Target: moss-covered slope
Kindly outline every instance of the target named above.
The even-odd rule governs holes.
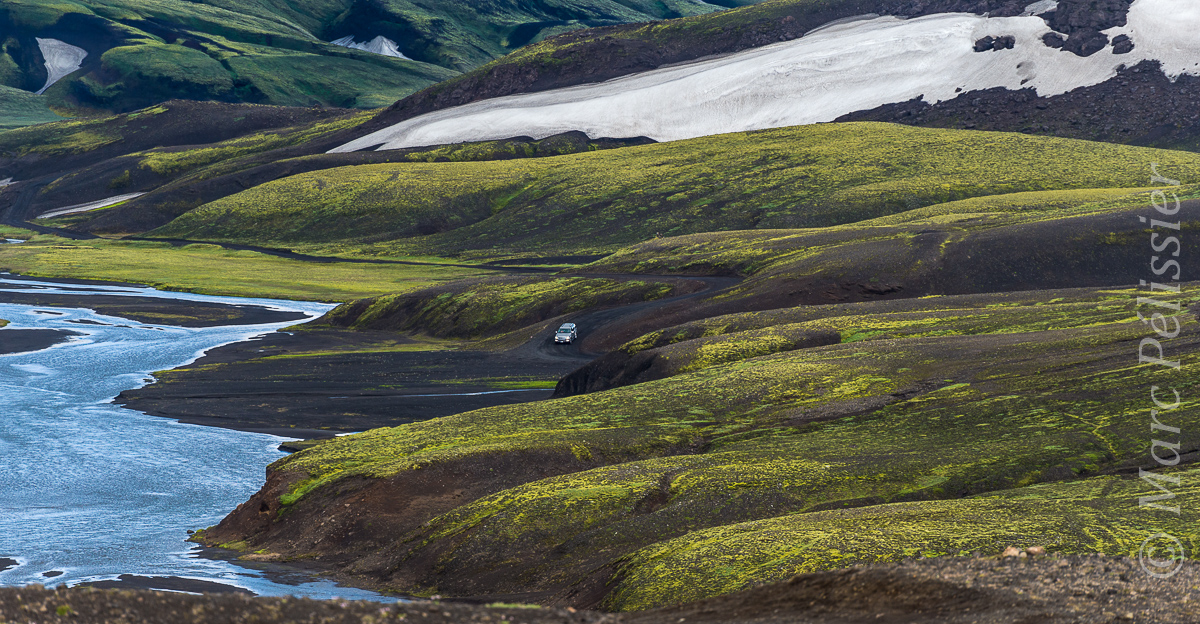
[[[657,237],[719,230],[818,227],[858,222],[952,201],[1027,191],[1140,187],[1149,184],[1148,163],[1154,161],[1177,178],[1200,174],[1200,159],[1192,154],[1013,134],[916,129],[886,124],[830,124],[722,136],[529,161],[362,166],[315,172],[268,183],[200,207],[152,233],[157,236],[288,245],[339,242],[360,244],[394,240],[376,250],[420,249],[446,252],[528,250],[614,251],[617,247]],[[444,232],[422,237],[416,224],[433,214],[445,222]],[[1093,201],[1105,193],[1089,190],[1072,197],[1062,194],[1055,201]]]
[[[22,90],[0,85],[0,131],[59,120],[62,118],[50,110],[44,97]]]
[[[1183,398],[1169,425],[1180,428],[1179,453],[1191,458],[1200,447],[1189,425],[1192,379],[1160,366],[1137,363],[1138,341],[1152,333],[1133,316],[1135,291],[1079,291],[1050,299],[1006,296],[965,306],[914,305],[897,315],[893,301],[859,305],[853,318],[835,306],[798,312],[843,334],[844,343],[754,357],[755,350],[667,379],[546,402],[490,409],[338,439],[274,464],[267,488],[202,539],[273,553],[275,557],[314,556],[358,577],[401,591],[467,595],[524,592],[572,604],[631,609],[724,593],[763,579],[857,562],[895,560],[911,554],[993,550],[1007,542],[1037,540],[1065,552],[1128,553],[1132,537],[1151,526],[1133,500],[1091,503],[1105,487],[1130,499],[1149,485],[1116,481],[1073,482],[1080,477],[1158,467],[1146,450],[1148,390],[1153,385],[1174,388]],[[1060,510],[1002,524],[1004,500],[1030,498]],[[861,533],[851,549],[837,523],[844,516],[868,525],[875,518],[896,517],[889,530]],[[1170,347],[1182,358],[1200,351],[1193,313],[1181,312],[1184,333]],[[979,525],[974,537],[957,539],[925,528],[958,521]],[[725,556],[743,537],[760,540],[743,561]],[[1196,294],[1190,289],[1173,298],[1185,310]],[[1060,489],[1024,489],[1037,483],[1061,483]],[[1089,533],[1074,527],[1084,521],[1099,528]],[[963,499],[998,492],[995,499]],[[731,333],[730,348],[742,347]]]
[[[566,314],[601,307],[624,305],[684,294],[704,288],[700,282],[625,280],[567,277],[557,278],[512,276],[461,281],[418,291],[365,299],[342,305],[325,315],[320,321],[337,327],[422,333],[436,337],[477,338],[510,331]]]

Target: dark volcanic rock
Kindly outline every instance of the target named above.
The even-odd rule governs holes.
[[[1118,26],[1126,25],[1128,12],[1133,0],[1061,0],[1049,23],[1056,31],[1071,34],[1082,31],[1099,31]]]
[[[1183,75],[1172,83],[1155,62],[1145,61],[1136,66],[1122,69],[1117,76],[1103,83],[1047,98],[1040,98],[1033,89],[1011,90],[1000,88],[964,93],[954,99],[931,105],[918,99],[845,115],[836,121],[884,121],[916,126],[1017,132],[1176,149],[1200,150],[1200,77]]]
[[[1043,17],[1055,31],[1069,35],[1062,48],[1080,56],[1089,56],[1105,48],[1108,44],[1108,37],[1099,31],[1118,26],[1124,26],[1127,22],[1128,11],[1133,0],[1061,0],[1057,10]],[[1047,34],[1047,46],[1060,47],[1052,44]]]
[[[1126,54],[1133,51],[1135,49],[1135,45],[1132,39],[1127,35],[1119,35],[1113,39],[1113,54]]]
[[[66,341],[73,336],[83,335],[76,332],[50,329],[0,329],[0,355],[43,350]],[[5,569],[5,562],[11,560],[0,558],[0,570]]]
[[[1082,57],[1087,57],[1107,47],[1109,41],[1107,36],[1099,31],[1089,30],[1082,30],[1071,34],[1063,45],[1063,49]]]

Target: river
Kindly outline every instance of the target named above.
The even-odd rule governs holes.
[[[204,556],[200,548],[185,542],[187,531],[213,525],[262,486],[266,465],[285,455],[276,448],[285,438],[184,424],[126,409],[110,403],[119,392],[151,383],[150,372],[188,365],[209,349],[294,325],[297,321],[199,329],[140,323],[80,309],[0,303],[0,319],[11,321],[10,329],[66,329],[80,334],[48,349],[0,356],[0,570],[15,561],[16,565],[0,572],[0,586],[75,584],[115,579],[122,574],[212,581],[249,590],[260,595],[295,595],[315,598],[380,599],[379,595],[299,574],[283,575]],[[95,294],[165,298],[259,306],[304,313],[314,319],[333,306],[319,303],[206,296],[133,287],[60,285],[50,282],[14,281],[0,274],[0,299],[13,288],[34,286],[44,293]]]

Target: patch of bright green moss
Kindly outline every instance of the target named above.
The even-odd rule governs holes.
[[[636,610],[706,598],[788,578],[799,573],[884,562],[897,562],[910,557],[959,556],[974,553],[997,555],[1007,546],[1042,546],[1052,553],[1102,553],[1115,556],[1136,556],[1145,538],[1164,531],[1181,539],[1190,554],[1200,543],[1196,509],[1185,507],[1181,515],[1150,512],[1138,506],[1138,497],[1147,495],[1147,484],[1131,477],[1100,477],[1074,482],[1020,488],[962,500],[902,503],[846,510],[796,514],[708,529],[649,546],[624,560],[617,577],[620,582],[603,606],[617,610]],[[1176,494],[1187,497],[1199,495],[1200,470],[1175,471],[1182,483]]]

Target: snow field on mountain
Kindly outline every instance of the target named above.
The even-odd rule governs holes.
[[[1200,6],[1190,0],[1134,0],[1126,26],[1104,31],[1111,37],[1127,33],[1137,46],[1131,53],[1115,55],[1111,46],[1086,58],[1046,46],[1041,37],[1053,31],[1040,16],[990,17],[962,13],[940,14],[911,19],[869,16],[827,26],[796,40],[615,79],[601,83],[486,100],[413,118],[331,150],[349,152],[378,146],[380,150],[525,136],[540,138],[577,129],[594,138],[646,136],[662,142],[716,134],[826,122],[852,112],[923,97],[929,104],[952,99],[961,93],[998,87],[1011,89],[1032,88],[1043,98],[1102,83],[1115,76],[1120,66],[1132,66],[1144,60],[1159,60],[1169,76],[1200,73]],[[976,53],[975,42],[985,37],[1014,36],[1014,48]]]

